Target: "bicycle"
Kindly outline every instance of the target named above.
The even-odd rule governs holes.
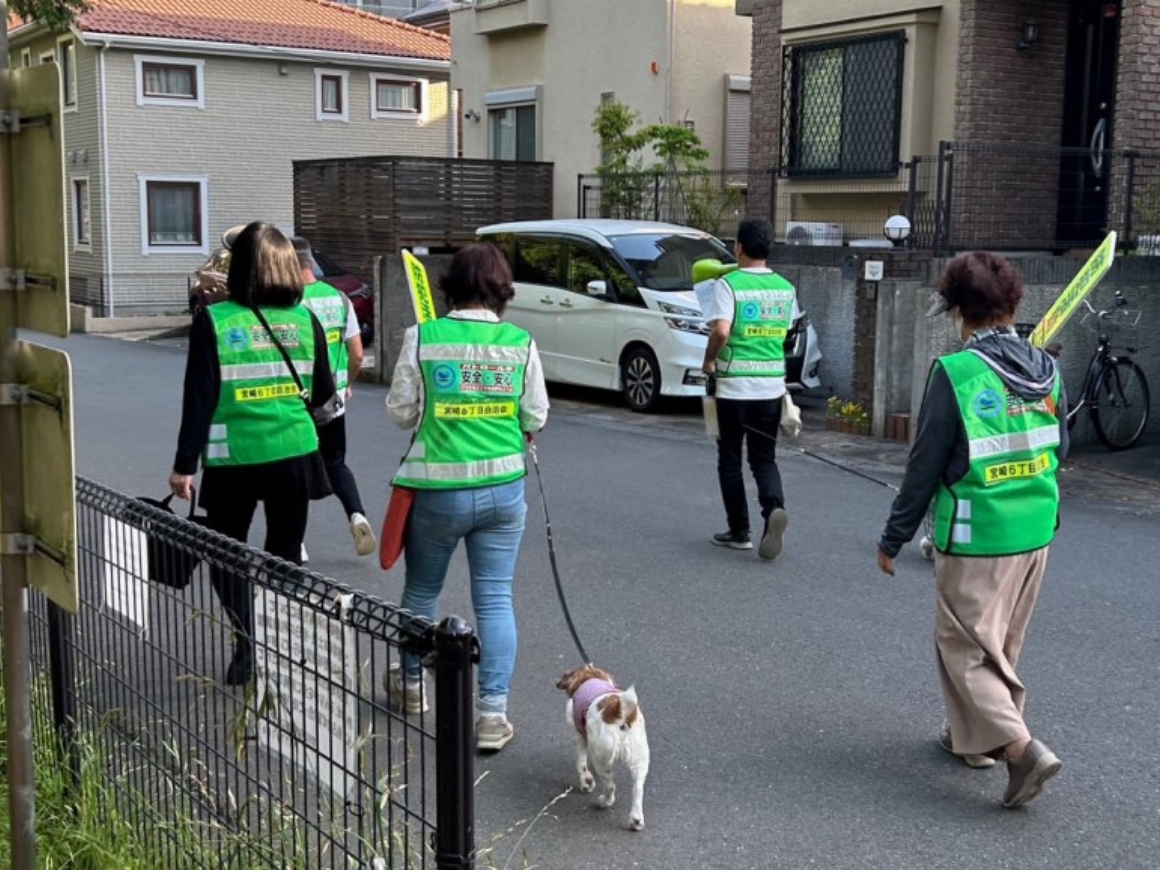
[[[1066,416],[1069,428],[1073,427],[1081,409],[1087,407],[1097,436],[1108,449],[1115,451],[1124,450],[1136,444],[1146,429],[1150,412],[1150,392],[1144,373],[1130,356],[1138,350],[1136,338],[1141,311],[1127,308],[1127,301],[1120,290],[1115,290],[1114,308],[1097,311],[1086,298],[1082,303],[1088,308],[1083,320],[1097,336],[1097,341],[1087,368],[1078,401],[1070,401]],[[1054,345],[1049,351],[1058,357],[1059,347]],[[1122,353],[1113,353],[1113,347],[1124,349]],[[1122,334],[1123,340],[1113,340]]]

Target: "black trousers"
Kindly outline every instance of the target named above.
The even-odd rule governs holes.
[[[776,463],[775,453],[782,408],[782,398],[763,400],[717,399],[718,432],[718,474],[729,530],[736,533],[750,533],[750,522],[743,470],[743,447],[747,448],[748,462],[756,483],[763,522],[775,508],[784,508],[784,496],[780,473]]]
[[[301,475],[292,472],[279,462],[282,467],[250,466],[207,468],[203,474],[203,489],[211,488],[205,479],[213,476],[212,486],[218,496],[205,506],[208,527],[240,542],[246,542],[257,504],[263,503],[267,529],[263,550],[295,564],[301,564],[301,549],[307,525],[310,495]],[[210,582],[230,620],[240,642],[246,643],[253,634],[253,599],[249,578],[225,569],[213,567],[210,572]],[[227,488],[232,494],[224,498]]]
[[[346,444],[345,414],[336,418],[330,423],[318,429],[319,447],[334,494],[338,497],[349,519],[354,512],[366,515],[354,476],[345,462]]]

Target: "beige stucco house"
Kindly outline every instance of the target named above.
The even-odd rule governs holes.
[[[319,0],[270,0],[262,4],[239,4],[230,0],[94,0],[66,32],[50,32],[35,23],[9,29],[12,66],[57,62],[61,67],[64,113],[71,298],[104,314],[181,310],[187,302],[188,279],[218,245],[224,228],[261,218],[292,229],[292,160],[382,154],[453,156],[455,137],[448,85],[451,48],[445,36]]]
[[[640,114],[643,123],[691,124],[710,153],[708,167],[743,169],[747,160],[750,21],[734,15],[733,0],[479,0],[451,11],[452,87],[459,92],[465,157],[549,161],[555,163],[555,216],[570,217],[577,215],[577,177],[594,171],[600,162],[599,142],[590,125],[601,100],[615,98]]]

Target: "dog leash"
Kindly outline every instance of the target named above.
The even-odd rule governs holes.
[[[791,449],[848,473],[885,487],[895,492],[899,492],[899,487],[881,480],[855,469],[796,445],[783,445]],[[746,424],[742,424],[744,429],[765,438],[777,442],[776,438],[769,435]]]
[[[559,571],[551,524],[542,479],[542,474],[538,460],[537,448],[534,441],[529,441],[528,446],[535,468],[537,480],[545,521],[550,562],[558,596],[569,631],[582,659],[586,664],[591,665],[593,661],[584,648],[574,625],[566,600]]]

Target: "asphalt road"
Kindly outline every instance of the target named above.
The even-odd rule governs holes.
[[[555,391],[553,416],[538,442],[560,565],[576,624],[590,653],[623,683],[637,685],[647,717],[653,762],[645,799],[646,831],[629,833],[626,806],[597,811],[588,796],[570,793],[537,820],[537,814],[573,783],[563,695],[553,687],[561,672],[579,662],[556,601],[535,481],[529,478],[529,522],[516,583],[521,652],[509,711],[518,735],[503,753],[477,762],[477,842],[492,845],[498,866],[549,868],[673,868],[683,870],[762,868],[1053,868],[1154,868],[1160,865],[1160,564],[1156,494],[1126,481],[1101,489],[1070,478],[1062,525],[1021,665],[1032,729],[1064,759],[1063,771],[1031,806],[1014,812],[999,808],[1005,772],[968,770],[938,750],[935,740],[942,716],[934,665],[932,570],[911,547],[900,556],[894,580],[876,572],[873,547],[894,495],[888,488],[788,449],[781,454],[791,520],[784,554],[773,564],[709,546],[707,537],[723,527],[712,448],[685,405],[654,418],[635,416],[585,394]],[[179,348],[76,335],[63,344],[73,357],[78,472],[131,494],[165,494],[178,421],[184,352]],[[350,410],[350,458],[373,522],[383,515],[389,481],[408,439],[385,420],[382,388],[360,386]],[[402,567],[387,572],[355,556],[337,500],[315,506],[307,539],[314,569],[393,601],[401,593]],[[889,484],[898,482],[897,450],[868,455],[835,442],[826,450]],[[470,616],[462,555],[454,561],[443,607]],[[823,436],[806,432],[806,444],[824,449]]]

